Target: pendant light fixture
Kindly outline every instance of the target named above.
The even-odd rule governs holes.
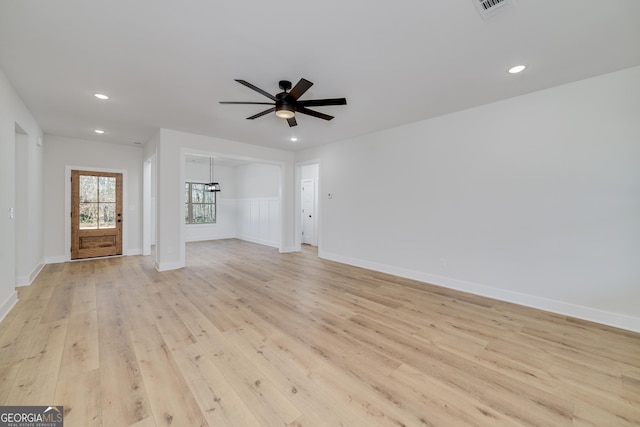
[[[213,177],[213,158],[211,157],[209,158],[210,162],[210,183],[206,184],[205,189],[205,191],[210,192],[217,192],[221,191],[220,184],[216,182],[214,182]]]

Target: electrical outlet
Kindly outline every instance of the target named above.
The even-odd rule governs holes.
[[[444,258],[440,258],[440,262],[442,267],[446,269],[447,267],[447,259],[443,257]]]
[[[10,219],[14,219],[15,215],[15,209],[13,208],[9,208],[8,211],[8,218]]]

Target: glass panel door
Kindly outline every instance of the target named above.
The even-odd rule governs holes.
[[[72,240],[71,255],[72,259],[102,256],[117,255],[122,253],[122,214],[121,210],[122,194],[122,174],[85,171],[72,171]]]

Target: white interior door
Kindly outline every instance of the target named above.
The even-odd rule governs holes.
[[[315,184],[314,180],[309,179],[302,181],[302,243],[305,244],[316,245],[315,230]]]

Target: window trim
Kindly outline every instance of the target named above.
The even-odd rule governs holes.
[[[192,185],[201,185],[206,186],[206,183],[197,182],[185,181],[185,187],[188,186],[188,200],[184,200],[186,212],[185,219],[185,225],[209,225],[217,223],[217,193],[213,191],[213,203],[197,203],[192,202]],[[213,214],[214,220],[211,222],[199,222],[197,223],[193,222],[193,204],[198,205],[213,205]],[[186,191],[186,188],[183,189]]]

